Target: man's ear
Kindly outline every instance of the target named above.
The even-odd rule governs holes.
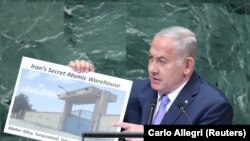
[[[184,69],[184,75],[188,75],[192,73],[194,68],[195,62],[194,58],[192,57],[187,57],[185,58]]]

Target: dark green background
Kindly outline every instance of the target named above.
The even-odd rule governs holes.
[[[22,56],[26,56],[65,65],[71,60],[78,59],[89,59],[93,61],[97,69],[97,72],[133,80],[136,79],[147,78],[148,48],[149,50],[151,40],[156,32],[165,27],[176,25],[183,26],[189,28],[196,33],[198,40],[196,69],[198,73],[223,91],[229,99],[234,109],[234,124],[250,124],[250,84],[250,51],[249,47],[250,43],[250,3],[246,0],[239,1],[225,0],[219,2],[203,1],[196,1],[180,0],[176,2],[172,0],[158,0],[151,2],[148,0],[109,0],[105,1],[99,0],[59,0],[0,0],[0,141],[15,140],[31,140],[3,133],[6,118],[9,107],[9,100],[11,99]]]

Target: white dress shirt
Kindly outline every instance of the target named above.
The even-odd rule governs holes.
[[[169,102],[166,107],[166,114],[168,110],[173,103],[176,98],[179,94],[180,92],[186,84],[188,81],[188,80],[186,81],[175,90],[167,94],[168,97],[170,101]],[[160,103],[161,105],[161,101],[160,97],[164,94],[159,92],[158,91],[158,95],[156,108],[154,112],[154,117],[155,117],[157,112],[159,109]]]

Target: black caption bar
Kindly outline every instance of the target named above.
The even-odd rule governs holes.
[[[249,132],[250,125],[199,125],[145,125],[144,128],[144,141],[151,140],[157,138],[157,140],[169,138],[174,139],[195,140],[195,139],[200,140],[211,141],[209,140],[228,139],[237,139],[237,141],[244,140],[248,140],[250,139],[249,134],[250,130]]]

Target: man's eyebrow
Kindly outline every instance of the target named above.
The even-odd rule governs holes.
[[[168,59],[166,57],[161,56],[159,57],[156,58],[163,59]]]
[[[168,60],[166,57],[160,56],[159,57],[155,57],[160,60],[162,59],[167,60]]]
[[[167,60],[168,62],[169,59],[165,57],[161,56],[157,57],[155,57],[155,59],[160,60]],[[151,57],[153,56],[149,54],[149,57]]]
[[[168,60],[169,59],[163,56],[154,57],[157,59],[164,59]],[[148,53],[148,57],[152,57],[153,55],[150,54],[152,53]]]

